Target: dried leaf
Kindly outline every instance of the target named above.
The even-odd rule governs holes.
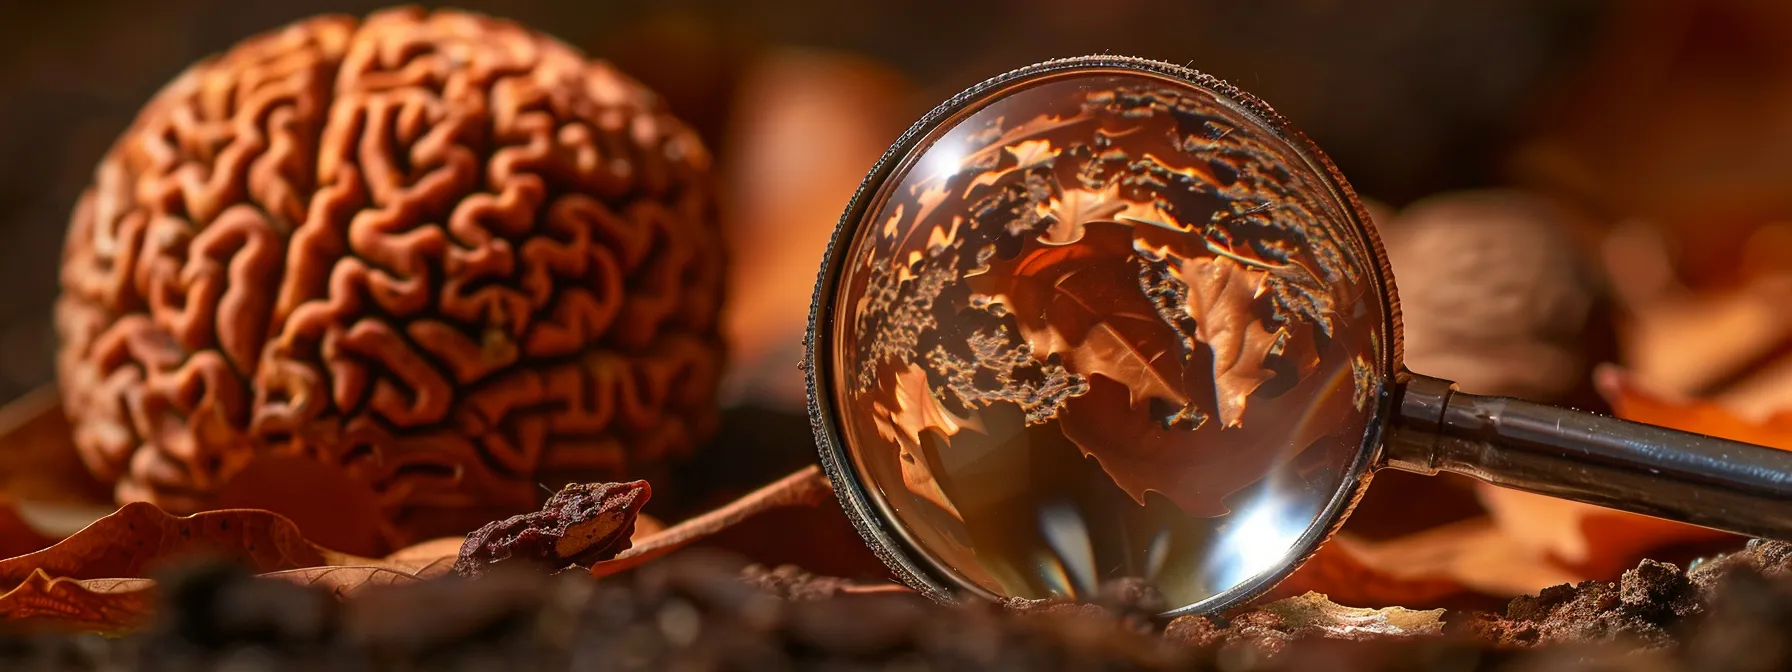
[[[1324,594],[1308,592],[1302,595],[1266,604],[1259,609],[1279,616],[1282,627],[1289,629],[1294,636],[1317,635],[1333,639],[1362,640],[1390,637],[1412,637],[1442,634],[1444,609],[1418,611],[1396,606],[1376,609],[1347,607],[1336,604]]]
[[[1023,169],[1049,162],[1059,154],[1060,150],[1054,149],[1050,141],[1046,139],[1025,140],[1014,145],[1005,147],[1006,152],[1014,157],[1016,162],[1016,167]]]
[[[326,588],[338,599],[350,598],[365,588],[413,583],[429,578],[388,566],[372,565],[348,565],[344,566],[324,566],[265,573],[260,577],[290,582],[302,586],[314,586]]]
[[[1078,189],[1066,189],[1061,197],[1052,200],[1052,222],[1041,237],[1041,241],[1053,245],[1066,245],[1082,240],[1087,223],[1098,221],[1112,221],[1113,217],[1129,209],[1133,203],[1119,198],[1117,184],[1101,191]]]
[[[65,577],[54,577],[39,568],[29,573],[9,591],[0,595],[0,620],[10,629],[39,630],[62,630],[75,629],[107,633],[121,633],[146,621],[152,612],[155,602],[154,581],[140,578],[78,580]]]
[[[1710,543],[1734,536],[1716,530],[1520,491],[1478,484],[1477,494],[1503,532],[1517,547],[1549,559],[1574,575],[1577,580],[1612,580],[1654,550],[1673,545]]]
[[[636,541],[631,548],[612,559],[595,563],[591,569],[592,576],[601,578],[631,569],[706,539],[758,514],[778,508],[798,506],[816,506],[833,500],[833,488],[817,466],[812,466],[796,472],[722,507],[672,526],[655,535]]]
[[[1412,607],[1452,606],[1471,593],[1501,600],[1535,592],[1549,586],[1583,580],[1583,576],[1524,546],[1487,517],[1478,517],[1427,529],[1392,539],[1372,541],[1343,534],[1333,540],[1322,554],[1326,563],[1342,564],[1338,556],[1347,556],[1350,561],[1384,581],[1334,571],[1328,580],[1312,580],[1314,590],[1327,593],[1343,603],[1364,605],[1395,604]],[[1456,584],[1455,592],[1446,590],[1444,584]]]
[[[647,482],[638,480],[626,483],[570,484],[551,496],[539,512],[518,515],[488,524],[467,536],[453,569],[459,575],[477,577],[499,563],[520,562],[540,563],[550,570],[559,570],[575,564],[587,564],[609,559],[629,547],[636,515],[651,497],[651,488]]]
[[[1021,331],[1036,357],[1060,356],[1071,373],[1105,376],[1128,387],[1134,406],[1156,397],[1179,408],[1190,403],[1181,383],[1185,371],[1173,330],[1161,320],[1154,305],[1138,288],[1139,267],[1133,256],[1131,226],[1097,221],[1084,225],[1079,245],[1062,247],[1030,244],[1014,261],[992,266],[991,271],[969,279],[973,291],[991,297],[1016,316]]]
[[[184,556],[200,554],[220,555],[264,572],[326,565],[324,552],[304,540],[296,526],[280,515],[261,510],[219,510],[182,517],[173,516],[150,504],[134,502],[46,549],[0,561],[0,585],[15,586],[39,570],[55,578],[88,579],[142,578],[157,565]]]
[[[1675,397],[1648,389],[1618,367],[1607,365],[1595,370],[1595,383],[1601,393],[1612,405],[1615,414],[1622,418],[1686,431],[1788,450],[1792,450],[1792,410],[1779,412],[1758,420],[1746,419],[1721,405],[1707,401]]]
[[[964,429],[982,432],[981,422],[973,410],[969,416],[961,417],[944,408],[929,388],[926,370],[912,363],[889,378],[895,387],[891,395],[896,409],[886,409],[881,399],[873,402],[874,419],[879,435],[899,446],[899,460],[905,487],[918,496],[934,504],[960,520],[962,516],[943,491],[933,475],[920,439],[925,431],[934,430],[948,439]]]
[[[1196,337],[1213,351],[1213,373],[1219,417],[1224,427],[1240,426],[1247,397],[1274,374],[1264,363],[1272,351],[1287,334],[1283,329],[1269,333],[1255,314],[1253,303],[1262,294],[1268,274],[1260,270],[1245,268],[1233,259],[1223,257],[1184,259],[1176,273],[1190,288],[1187,304],[1188,315],[1196,321]]]
[[[1305,593],[1323,592],[1347,604],[1380,605],[1390,604],[1425,605],[1443,602],[1467,592],[1467,588],[1457,581],[1438,574],[1395,576],[1370,565],[1351,546],[1334,541],[1323,546],[1291,576],[1278,585],[1262,599],[1270,600],[1285,599]]]
[[[1186,298],[1160,303],[1147,288],[1153,257],[1137,251],[1135,225],[1098,221],[1087,223],[1077,245],[1056,246],[1029,239],[1014,258],[991,260],[988,271],[965,279],[974,295],[987,298],[995,312],[1012,314],[1034,358],[1056,358],[1071,373],[1084,378],[1079,394],[1068,396],[1059,418],[1062,431],[1085,454],[1096,458],[1117,485],[1142,504],[1148,491],[1158,491],[1189,515],[1212,516],[1226,513],[1225,497],[1260,477],[1282,455],[1276,451],[1230,449],[1207,435],[1191,435],[1190,428],[1204,432],[1205,412],[1206,365],[1194,366],[1200,325],[1183,324],[1191,313],[1207,324],[1205,336],[1216,353],[1215,394],[1229,388],[1247,394],[1268,375],[1262,363],[1281,336],[1269,340],[1249,301],[1263,284],[1244,285],[1244,305],[1233,303],[1226,285],[1197,277],[1209,290],[1204,312],[1185,306]],[[1229,405],[1215,402],[1215,407],[1243,414],[1242,395]],[[1256,271],[1237,271],[1247,281]],[[1193,290],[1173,290],[1179,296],[1194,294]],[[1170,260],[1179,269],[1182,259],[1171,255]],[[1182,279],[1168,277],[1169,283],[1186,284]]]
[[[432,578],[448,574],[457,558],[466,536],[440,538],[420,543],[400,550],[379,561],[371,563],[339,561],[331,560],[330,565],[371,564],[415,575],[421,578]]]

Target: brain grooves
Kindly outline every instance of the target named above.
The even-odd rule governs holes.
[[[542,479],[639,474],[687,448],[715,423],[713,395],[722,352],[716,329],[722,261],[704,147],[641,86],[604,64],[515,25],[469,14],[400,11],[366,19],[321,18],[258,37],[190,69],[157,95],[102,162],[71,219],[58,310],[59,376],[81,456],[96,474],[115,483],[119,500],[147,500],[179,512],[213,507],[233,476],[270,454],[327,464],[374,494],[387,543],[400,544],[536,505]]]

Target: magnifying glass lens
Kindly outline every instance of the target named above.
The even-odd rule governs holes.
[[[1006,598],[1089,597],[1110,581],[1141,578],[1155,585],[1173,609],[1207,605],[1267,584],[1339,522],[1365,481],[1392,360],[1390,315],[1359,207],[1329,164],[1260,104],[1212,80],[1188,73],[1106,65],[1041,71],[990,85],[937,111],[907,136],[860,195],[835,247],[818,360],[837,439],[875,517],[932,579],[946,586]]]

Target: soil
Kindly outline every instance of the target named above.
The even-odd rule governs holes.
[[[724,556],[689,552],[601,582],[575,571],[556,575],[499,566],[476,580],[457,577],[369,591],[342,603],[325,591],[252,577],[229,565],[194,565],[164,577],[162,619],[142,633],[112,640],[86,634],[0,637],[0,669],[19,670],[853,670],[989,669],[1212,670],[1572,670],[1785,669],[1792,661],[1792,545],[1757,541],[1742,552],[1686,569],[1647,560],[1617,581],[1560,586],[1512,602],[1502,613],[1446,612],[1442,635],[1323,637],[1309,624],[1286,623],[1274,608],[1249,609],[1222,618],[1186,617],[1163,623],[1147,616],[1162,598],[1137,585],[1117,581],[1092,605],[1055,604],[942,606],[890,588],[810,575],[791,567],[748,566]]]

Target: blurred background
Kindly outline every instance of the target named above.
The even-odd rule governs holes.
[[[1416,371],[1456,379],[1469,391],[1520,396],[1603,412],[1643,398],[1668,410],[1644,419],[1672,423],[1694,407],[1747,427],[1770,426],[1792,402],[1792,179],[1792,4],[1770,0],[1423,0],[1243,2],[902,1],[714,0],[629,3],[588,0],[467,1],[454,5],[524,22],[616,64],[664,95],[673,111],[696,127],[720,159],[733,257],[728,329],[733,351],[726,400],[761,430],[736,440],[810,457],[797,361],[816,267],[836,218],[867,169],[906,126],[933,105],[983,78],[1047,58],[1098,53],[1140,56],[1189,65],[1254,92],[1312,136],[1371,203],[1392,257],[1407,318],[1408,361]],[[56,266],[68,212],[102,153],[154,91],[190,63],[255,33],[321,12],[366,14],[381,2],[180,0],[28,3],[0,2],[0,402],[51,382]],[[1388,475],[1351,523],[1360,558],[1391,566],[1431,548],[1425,569],[1491,594],[1617,572],[1641,554],[1698,554],[1733,541],[1706,532],[1434,479]],[[1504,561],[1497,572],[1475,565],[1517,553],[1536,562]]]

